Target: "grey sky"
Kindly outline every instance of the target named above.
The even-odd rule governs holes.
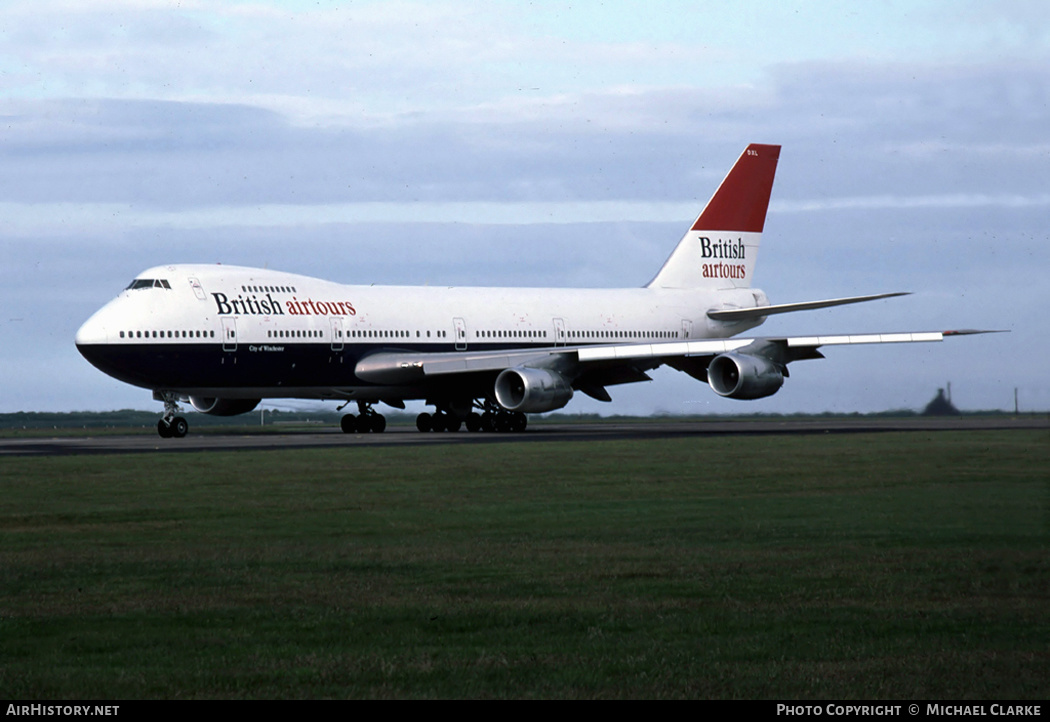
[[[949,380],[961,408],[1010,408],[1016,385],[1026,408],[1049,408],[1044,277],[1050,266],[1050,12],[1040,3],[881,3],[845,13],[832,3],[753,4],[735,13],[715,3],[578,4],[470,3],[180,3],[176,2],[35,3],[0,8],[0,283],[0,362],[5,370],[0,411],[152,407],[148,392],[110,381],[80,358],[71,341],[77,326],[143,268],[168,262],[216,262],[274,267],[345,282],[471,285],[636,286],[649,280],[748,141],[784,145],[755,280],[776,303],[905,289],[916,294],[863,306],[779,317],[759,329],[763,333],[1004,328],[1012,333],[926,346],[834,349],[827,360],[795,364],[782,392],[761,402],[727,402],[681,373],[659,372],[656,383],[615,390],[612,406],[575,400],[568,410],[619,412],[876,410],[920,406]]]

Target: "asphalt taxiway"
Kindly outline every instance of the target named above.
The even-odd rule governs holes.
[[[670,419],[562,424],[558,423],[535,423],[522,433],[472,433],[468,432],[422,433],[410,426],[392,426],[380,434],[343,434],[337,429],[277,432],[271,430],[226,432],[215,428],[194,432],[182,439],[163,439],[151,432],[124,435],[24,436],[0,438],[0,456],[45,456],[79,454],[125,454],[171,452],[242,451],[319,448],[352,448],[364,446],[432,445],[616,440],[635,440],[723,435],[820,434],[837,433],[969,431],[1023,429],[1046,430],[1050,442],[1050,415],[970,417],[918,417],[896,418],[868,417],[830,417],[826,419],[716,420],[674,420]]]

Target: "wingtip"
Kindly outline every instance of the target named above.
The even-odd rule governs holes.
[[[946,337],[951,336],[955,336],[972,335],[994,333],[1007,333],[1011,331],[1004,329],[993,329],[989,330],[975,329],[959,329],[957,330],[950,330],[942,332],[942,335]]]

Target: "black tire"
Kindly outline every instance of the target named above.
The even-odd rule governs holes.
[[[157,428],[158,433],[161,438],[172,438],[172,431],[171,424],[163,419],[158,421]]]
[[[423,412],[418,415],[416,419],[416,426],[418,431],[426,433],[432,431],[432,418],[429,413]]]
[[[371,418],[371,431],[374,433],[381,433],[385,431],[387,422],[384,416],[380,414],[374,414]]]
[[[189,428],[187,420],[182,417],[175,417],[172,421],[170,427],[172,438],[183,438],[187,435]]]
[[[345,433],[354,433],[356,430],[356,416],[352,414],[343,415],[340,421],[341,430]]]
[[[469,432],[479,432],[482,428],[482,419],[480,415],[473,411],[466,419],[466,427]]]

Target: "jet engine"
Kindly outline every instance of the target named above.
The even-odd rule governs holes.
[[[233,416],[250,412],[260,403],[261,399],[227,399],[211,397],[198,397],[190,396],[189,399],[192,406],[201,413],[218,416]]]
[[[516,367],[503,370],[496,379],[494,390],[498,403],[506,410],[535,413],[550,411],[564,407],[573,396],[573,391],[568,381],[558,373],[551,370],[523,367]]]
[[[748,400],[766,397],[775,393],[783,385],[784,373],[779,365],[764,357],[737,353],[725,353],[714,358],[708,366],[707,373],[709,385],[718,394],[725,397]]]

